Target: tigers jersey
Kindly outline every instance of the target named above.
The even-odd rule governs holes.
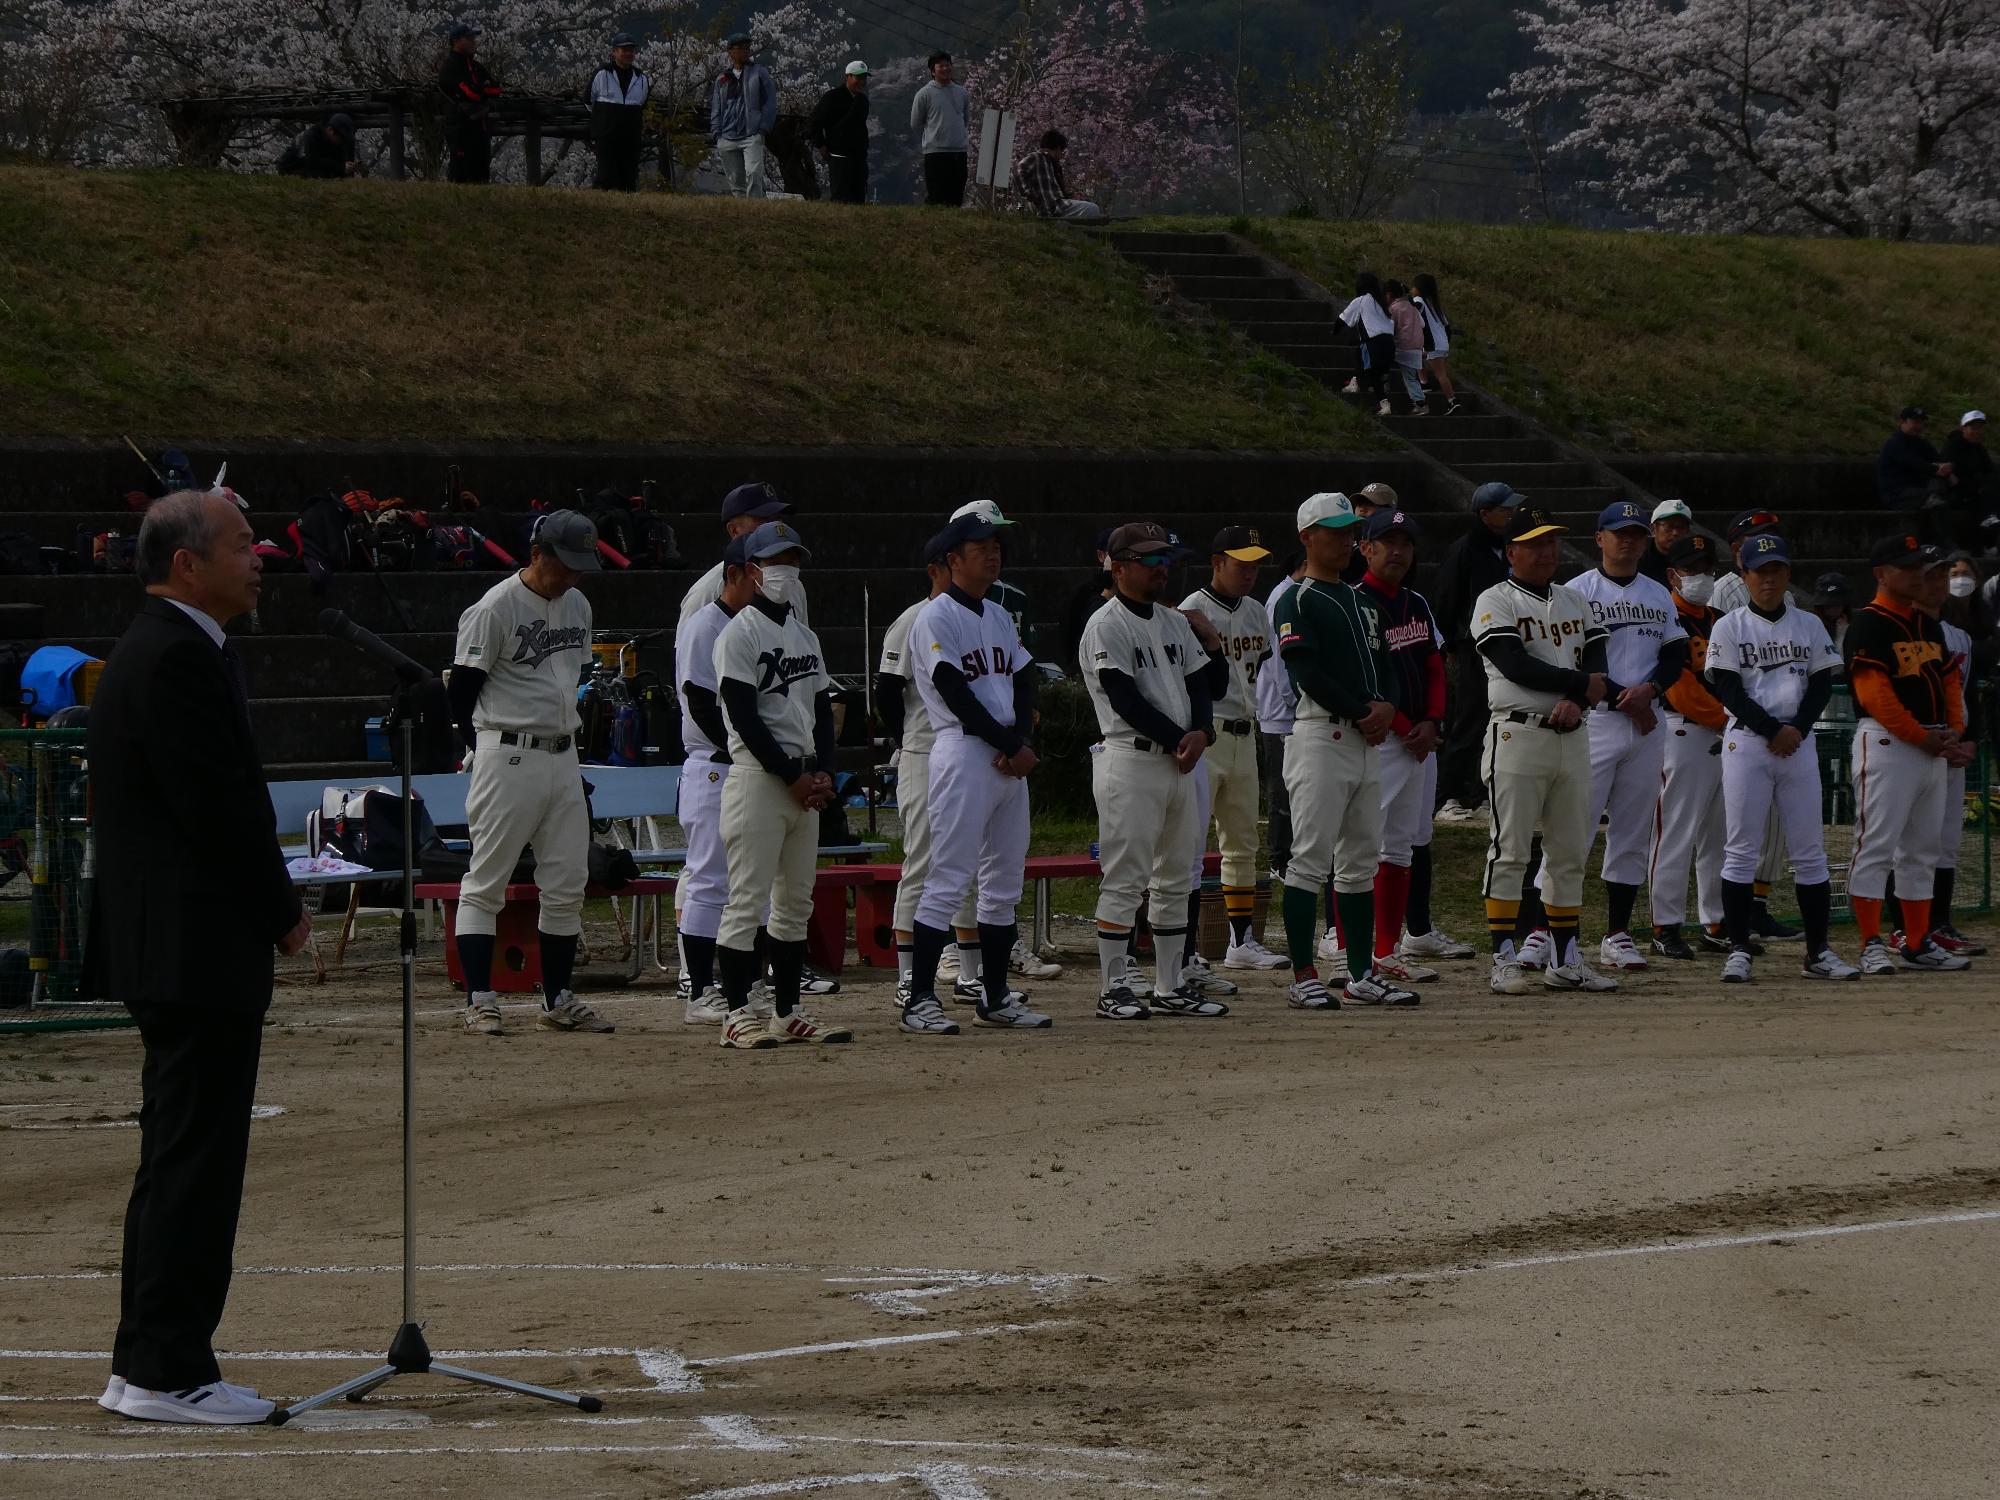
[[[1704,675],[1711,637],[1721,615],[1710,606],[1693,604],[1676,594],[1672,597],[1678,612],[1679,623],[1689,642],[1689,656],[1687,668],[1667,691],[1666,702],[1668,710],[1707,728],[1721,730],[1726,722],[1726,712],[1708,689]]]
[[[689,684],[715,693],[718,686],[714,665],[714,647],[717,638],[733,614],[718,600],[702,608],[676,635],[675,693],[680,703],[684,743],[687,761],[712,761],[725,752],[723,747],[712,744],[688,708],[686,689]]]
[[[1222,654],[1231,664],[1227,691],[1216,698],[1213,707],[1216,720],[1248,720],[1258,715],[1258,681],[1263,665],[1272,654],[1270,621],[1263,605],[1252,597],[1229,600],[1204,585],[1181,602],[1182,610],[1198,610],[1212,622],[1221,638]]]
[[[952,665],[963,675],[977,700],[1000,726],[1014,725],[1014,675],[1032,666],[1032,659],[1020,643],[1011,615],[990,598],[975,598],[954,586],[925,603],[912,626],[909,647],[911,673],[936,735],[963,733],[963,725],[936,688],[932,673],[940,662]]]
[[[907,608],[891,625],[885,636],[878,674],[902,678],[903,717],[902,750],[915,754],[928,754],[933,744],[934,730],[917,684],[916,670],[910,659],[909,642],[917,618],[930,600],[921,600]]]
[[[817,638],[792,609],[785,610],[782,620],[771,618],[761,598],[732,617],[717,637],[712,660],[718,681],[748,682],[757,692],[758,714],[787,755],[804,756],[814,752],[815,702],[818,693],[831,689]],[[736,765],[753,767],[759,764],[742,737],[733,719],[729,719],[729,752]]]
[[[1088,690],[1102,735],[1134,738],[1139,733],[1114,711],[1099,675],[1106,670],[1119,671],[1133,679],[1142,697],[1184,731],[1190,724],[1191,704],[1185,679],[1211,660],[1186,619],[1177,610],[1160,603],[1136,605],[1119,594],[1093,613],[1084,630],[1079,652]]]
[[[1788,602],[1774,620],[1748,604],[1730,612],[1717,624],[1709,643],[1704,676],[1711,682],[1716,671],[1739,673],[1751,698],[1780,723],[1789,723],[1798,710],[1811,674],[1837,669],[1841,662],[1819,617]]]
[[[1685,636],[1672,596],[1664,585],[1641,573],[1622,581],[1611,577],[1600,568],[1594,568],[1569,581],[1566,587],[1584,598],[1591,623],[1607,632],[1606,675],[1621,688],[1645,682],[1655,673],[1663,646]]]
[[[1943,727],[1951,720],[1949,653],[1939,620],[1913,607],[1903,606],[1880,593],[1868,604],[1851,615],[1843,646],[1850,683],[1856,682],[1857,674],[1873,671],[1884,675],[1898,703],[1919,726]]]
[[[534,592],[517,572],[494,586],[464,612],[459,622],[453,663],[488,673],[473,713],[474,727],[556,736],[577,731],[577,693],[590,642],[593,615],[588,600],[574,587],[552,601]]]
[[[1488,641],[1500,638],[1516,638],[1532,657],[1567,670],[1580,671],[1586,645],[1607,635],[1604,626],[1592,624],[1586,599],[1567,585],[1551,584],[1545,596],[1511,577],[1483,591],[1474,602],[1471,624],[1474,642],[1481,650],[1487,676],[1489,711],[1496,713],[1515,711],[1546,715],[1566,696],[1553,690],[1527,687],[1508,678],[1482,648]]]

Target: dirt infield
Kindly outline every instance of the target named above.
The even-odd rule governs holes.
[[[1613,997],[1492,997],[1480,961],[1449,965],[1419,1012],[1293,1013],[1274,979],[1253,975],[1229,1020],[1098,1023],[1082,966],[1034,994],[1058,1019],[1052,1034],[896,1035],[887,976],[862,971],[820,1009],[860,1030],[850,1047],[725,1054],[661,983],[599,996],[616,1036],[538,1034],[522,1008],[498,1042],[461,1035],[437,965],[425,964],[420,1002],[420,1304],[435,1346],[500,1373],[605,1395],[599,1418],[419,1377],[285,1429],[195,1431],[129,1423],[94,1407],[115,1317],[118,1228],[135,1149],[138,1041],[129,1031],[10,1039],[0,1048],[0,1494],[347,1496],[402,1488],[444,1495],[756,1496],[823,1492],[999,1500],[1128,1492],[1296,1497],[1990,1497],[2000,1486],[2000,1320],[1991,1286],[2000,1251],[2000,1013],[1993,971],[1812,985],[1774,954],[1750,990],[1722,989],[1709,963],[1654,972]],[[226,1374],[276,1395],[303,1395],[376,1361],[398,1315],[397,1026],[393,967],[281,991],[268,1036],[235,1292],[221,1335]]]

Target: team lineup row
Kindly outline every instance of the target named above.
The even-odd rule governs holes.
[[[1845,667],[1857,701],[1855,847],[1848,882],[1863,945],[1858,969],[1827,944],[1831,892],[1812,732],[1842,661],[1819,619],[1789,602],[1789,551],[1775,530],[1735,538],[1747,601],[1724,616],[1701,600],[1717,559],[1705,536],[1674,544],[1665,585],[1639,570],[1650,539],[1645,511],[1621,501],[1598,517],[1599,567],[1555,584],[1562,529],[1517,498],[1503,536],[1509,576],[1477,596],[1472,618],[1490,709],[1481,767],[1494,818],[1483,881],[1496,993],[1525,994],[1534,969],[1550,989],[1615,990],[1580,949],[1582,875],[1601,818],[1609,908],[1598,963],[1623,971],[1647,966],[1628,929],[1639,886],[1651,885],[1655,955],[1693,957],[1681,933],[1691,864],[1703,944],[1725,950],[1724,981],[1751,978],[1758,869],[1780,848],[1793,865],[1810,978],[1966,966],[1945,919],[1934,936],[1929,898],[1937,870],[1955,859],[1957,810],[1973,748],[1965,738],[1965,649],[1936,618],[1945,555],[1910,534],[1883,539],[1872,556],[1880,590],[1847,631]],[[1192,934],[1209,823],[1217,825],[1230,969],[1290,969],[1294,1008],[1418,1004],[1424,956],[1469,954],[1428,923],[1429,845],[1445,681],[1440,634],[1424,597],[1404,585],[1423,539],[1414,517],[1323,492],[1299,507],[1300,567],[1262,602],[1252,595],[1268,551],[1249,528],[1228,527],[1213,541],[1210,581],[1174,608],[1165,595],[1185,548],[1151,522],[1119,526],[1104,542],[1109,588],[1084,627],[1079,661],[1102,738],[1091,751],[1102,876],[1096,912],[1101,1018],[1222,1017],[1235,987],[1194,951]],[[681,602],[675,669],[687,747],[678,811],[689,853],[677,900],[689,1020],[720,1022],[725,1047],[849,1039],[799,1006],[821,808],[833,798],[831,685],[801,581],[810,551],[767,486],[744,485],[723,503],[729,549]],[[883,710],[897,739],[904,860],[895,911],[902,1030],[957,1033],[938,992],[940,960],[951,951],[980,1026],[1049,1027],[1008,982],[1028,846],[1036,673],[1009,614],[986,597],[1000,577],[1008,519],[989,501],[962,505],[924,549],[930,593],[891,625],[882,654]],[[543,521],[530,566],[489,591],[461,619],[451,693],[470,747],[472,868],[462,886],[459,937],[473,1032],[501,1030],[489,978],[493,920],[521,846],[533,843],[541,888],[546,1027],[610,1030],[567,986],[582,914],[585,825],[575,767],[574,651],[588,649],[591,610],[576,584],[596,563],[587,519],[559,512]],[[1251,932],[1258,845],[1260,725],[1283,752],[1269,795],[1290,831],[1278,870],[1286,954],[1270,953]],[[1322,979],[1321,892],[1329,887],[1347,972]],[[1158,969],[1144,982],[1133,953],[1142,900],[1149,914]],[[1884,941],[1880,909],[1893,873],[1908,935]],[[1344,583],[1357,544],[1367,570]]]

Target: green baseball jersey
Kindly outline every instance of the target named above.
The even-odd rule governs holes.
[[[1299,694],[1296,719],[1359,719],[1373,701],[1384,699],[1391,669],[1379,614],[1354,588],[1342,582],[1306,578],[1279,601],[1273,623],[1278,652]]]

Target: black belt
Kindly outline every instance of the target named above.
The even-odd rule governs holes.
[[[1170,755],[1176,752],[1174,747],[1158,744],[1144,737],[1135,737],[1131,747],[1140,752],[1157,752]]]
[[[1506,722],[1515,724],[1546,728],[1556,733],[1570,733],[1579,725],[1558,725],[1551,722],[1547,717],[1523,711],[1507,711],[1497,716]]]
[[[1220,721],[1217,725],[1218,730],[1236,736],[1247,736],[1254,732],[1256,726],[1254,720],[1241,719],[1237,720]]]
[[[539,736],[504,730],[498,732],[500,743],[510,747],[547,750],[551,753],[563,753],[572,747],[574,740],[570,734],[555,737]]]

